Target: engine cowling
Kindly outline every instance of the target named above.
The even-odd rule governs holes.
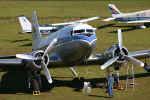
[[[119,59],[117,59],[117,63],[118,61],[120,63],[125,61],[124,56],[124,55],[128,55],[128,51],[127,48],[123,47],[122,46],[121,51],[118,45],[114,45],[112,46],[105,51],[104,53],[105,57],[109,58],[107,59],[112,58],[116,56],[119,56]]]
[[[37,59],[32,61],[27,64],[27,67],[32,69],[33,70],[41,70],[42,69],[41,64],[42,64],[42,60],[45,60],[44,61],[47,66],[49,62],[49,58],[48,54],[44,56],[44,58],[43,59],[40,57],[43,57],[44,51],[41,50],[35,51],[30,54],[36,58]]]

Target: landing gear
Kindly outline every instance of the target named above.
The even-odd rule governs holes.
[[[78,74],[74,68],[72,67],[68,68],[70,69],[74,76],[74,78],[78,78]]]
[[[40,90],[38,80],[34,79],[32,80],[33,82],[33,95],[40,95]]]
[[[150,67],[147,63],[147,59],[145,57],[144,69],[148,72],[150,72]]]
[[[148,72],[150,72],[150,65],[149,67],[147,63],[144,63],[144,69]]]
[[[40,71],[28,71],[27,79],[27,83],[28,89],[32,90],[33,91],[33,95],[40,95],[40,90],[42,87],[41,76]]]

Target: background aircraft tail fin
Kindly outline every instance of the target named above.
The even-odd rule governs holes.
[[[19,21],[20,24],[22,29],[22,33],[31,33],[32,31],[32,25],[28,18],[26,16],[22,15],[18,17]]]
[[[112,17],[114,15],[121,14],[121,13],[114,4],[110,4],[108,5],[112,14]]]
[[[35,10],[32,15],[32,22],[33,26],[31,27],[33,27],[32,38],[32,44],[33,50],[39,49],[38,48],[38,47],[40,44],[42,38],[40,33],[39,26],[36,14]]]

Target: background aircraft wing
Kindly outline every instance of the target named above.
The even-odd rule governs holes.
[[[150,23],[150,20],[139,20],[135,21],[129,21],[125,23]]]
[[[106,22],[115,20],[115,18],[111,17],[112,18],[108,18],[101,20],[104,21]]]
[[[51,26],[62,26],[69,25],[77,23],[83,23],[94,20],[101,18],[97,16],[98,17],[93,17],[81,20],[74,21],[70,22],[61,23],[51,24]]]

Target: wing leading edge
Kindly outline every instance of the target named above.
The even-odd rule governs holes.
[[[97,55],[92,55],[88,58],[86,62],[87,64],[100,65],[104,64],[108,59],[109,58],[102,54],[95,54]],[[150,50],[139,50],[141,51],[129,52],[128,56],[129,55],[131,57],[136,57],[134,58],[141,59],[150,58]]]

